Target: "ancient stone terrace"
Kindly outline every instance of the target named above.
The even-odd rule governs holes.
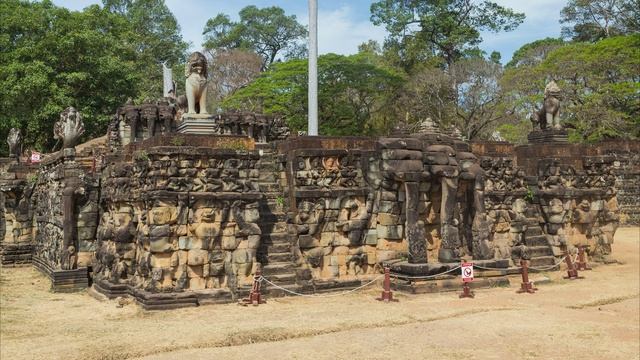
[[[108,297],[131,296],[149,310],[235,301],[247,295],[258,268],[271,283],[263,290],[274,296],[287,292],[313,293],[358,287],[378,277],[384,266],[390,266],[398,280],[395,288],[410,292],[443,291],[462,260],[472,260],[479,268],[478,287],[508,281],[505,275],[517,272],[521,258],[534,267],[554,268],[565,252],[583,246],[592,260],[607,261],[619,223],[638,223],[639,141],[622,141],[585,145],[556,141],[567,133],[558,128],[536,130],[542,134],[521,147],[502,142],[466,142],[427,123],[412,131],[399,129],[390,137],[293,137],[280,120],[256,115],[231,116],[179,113],[168,99],[140,106],[130,103],[117,110],[106,137],[88,146],[74,147],[83,131],[82,117],[73,107],[64,111],[54,133],[65,144],[59,152],[47,155],[39,165],[18,163],[18,153],[2,161],[0,235],[3,266],[31,263],[50,277],[53,291],[71,291],[87,288]],[[210,129],[237,129],[227,131],[198,133],[203,122]],[[14,131],[8,140],[13,150],[21,139]]]

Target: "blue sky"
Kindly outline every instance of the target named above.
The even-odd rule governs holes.
[[[345,55],[357,52],[357,46],[371,38],[382,43],[385,36],[384,28],[374,26],[370,21],[370,0],[318,0],[319,15],[318,26],[319,50],[320,54],[332,52]],[[560,33],[559,17],[561,8],[565,5],[566,0],[493,0],[499,4],[525,13],[526,19],[515,31],[497,34],[489,33],[482,33],[483,43],[479,46],[488,53],[498,50],[502,55],[502,62],[506,63],[511,57],[514,51],[526,43],[547,37],[558,37]],[[300,23],[308,25],[308,2],[304,0],[166,0],[166,4],[176,17],[181,27],[183,38],[192,44],[191,50],[199,50],[202,43],[202,30],[207,20],[221,13],[229,14],[233,19],[237,19],[239,10],[248,5],[255,5],[259,7],[278,6],[284,9],[286,13],[296,15]],[[53,0],[55,4],[75,10],[79,10],[91,4],[101,3],[101,0]]]

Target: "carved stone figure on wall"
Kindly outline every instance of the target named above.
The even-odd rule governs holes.
[[[54,138],[63,141],[63,149],[72,148],[77,144],[80,138],[84,133],[84,123],[81,114],[73,107],[67,107],[60,115],[60,120],[54,124]]]
[[[19,129],[11,128],[8,135],[7,140],[9,147],[9,157],[15,158],[19,158],[21,152],[22,142],[22,136]]]
[[[207,84],[207,61],[204,55],[199,52],[193,52],[190,56],[185,67],[185,75],[186,79],[185,90],[188,108],[187,114],[207,114],[206,104]]]
[[[530,117],[534,127],[539,126],[542,131],[548,128],[546,127],[551,127],[556,130],[560,130],[563,128],[560,122],[559,114],[560,106],[560,96],[561,90],[555,82],[556,81],[551,81],[546,86],[544,92],[544,102],[542,108],[538,110]]]
[[[151,99],[146,99],[140,107],[140,115],[143,122],[147,127],[147,138],[155,135],[156,123],[158,119],[158,109],[156,105],[152,103]],[[143,133],[143,139],[145,137]]]
[[[161,123],[162,123],[164,128],[163,131],[164,134],[168,134],[172,132],[172,125],[176,115],[176,110],[174,106],[166,99],[162,99],[157,102],[158,108],[158,116]]]

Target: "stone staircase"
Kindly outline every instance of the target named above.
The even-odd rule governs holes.
[[[539,221],[539,215],[536,210],[531,209],[527,211],[527,221],[526,219],[527,228],[525,235],[525,243],[531,256],[530,265],[532,267],[542,267],[554,265],[556,259],[553,252],[553,249],[544,233]]]
[[[263,276],[279,286],[298,292],[300,287],[296,284],[297,280],[295,259],[292,247],[294,239],[288,234],[287,216],[284,205],[284,196],[280,178],[282,171],[276,155],[271,148],[265,148],[257,167],[260,173],[258,184],[261,192],[264,196],[260,203],[260,209],[261,216],[259,225],[262,231],[260,247],[257,254],[258,261],[262,264],[262,272]],[[285,291],[276,288],[268,284],[263,284],[263,292],[267,293],[272,296],[280,296],[285,295]]]

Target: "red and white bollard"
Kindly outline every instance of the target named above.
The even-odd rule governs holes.
[[[399,301],[397,299],[393,299],[393,294],[390,287],[390,270],[389,266],[385,266],[384,269],[383,292],[382,290],[381,296],[380,298],[376,298],[376,300],[380,301],[389,302],[395,302]]]
[[[261,282],[262,278],[261,271],[260,267],[258,267],[254,275],[254,279],[251,291],[248,298],[242,299],[242,304],[245,305],[251,304],[255,306],[266,303],[261,294]]]
[[[565,252],[564,250],[565,259],[567,266],[567,276],[563,277],[566,279],[573,280],[579,279],[581,279],[584,277],[579,276],[578,272],[574,265],[568,250],[568,248],[565,244]]]
[[[588,264],[586,260],[586,255],[585,246],[579,246],[578,249],[578,255],[577,270],[583,271],[588,270],[592,270],[592,269]]]
[[[523,259],[522,258],[520,262],[521,266],[522,281],[521,288],[516,292],[519,293],[528,293],[533,294],[534,292],[538,290],[528,278],[528,261]]]
[[[469,288],[469,283],[473,281],[474,277],[473,270],[473,264],[464,262],[461,265],[461,272],[463,283],[463,293],[459,295],[459,298],[474,298],[475,296],[474,292]]]

